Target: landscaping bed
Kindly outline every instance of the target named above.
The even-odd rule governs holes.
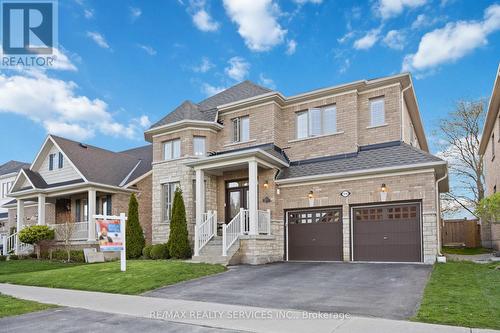
[[[426,287],[420,308],[413,320],[424,322],[480,328],[500,329],[500,264],[478,264],[470,262],[451,262],[444,264],[436,264],[429,282]]]
[[[128,294],[138,294],[161,287],[225,271],[225,267],[218,265],[191,263],[177,260],[127,260],[127,272],[120,272],[120,262],[110,262],[94,264],[76,265],[45,261],[27,260],[21,261],[12,261],[0,263],[0,283],[7,283],[27,285],[81,290]],[[29,270],[30,263],[34,269]]]

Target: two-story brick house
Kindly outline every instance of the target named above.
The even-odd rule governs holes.
[[[286,97],[281,94],[246,81],[229,88],[199,103],[186,101],[145,132],[146,140],[153,143],[153,182],[152,203],[153,243],[164,242],[168,239],[172,193],[178,185],[184,193],[190,235],[194,244],[194,260],[214,262],[254,264],[286,260],[433,262],[439,252],[439,193],[448,190],[446,162],[430,154],[424,132],[410,75],[401,74],[372,80],[363,80]]]
[[[488,196],[500,190],[500,64],[496,75],[492,93],[489,101],[487,113],[479,149],[479,153],[483,156],[484,169],[485,173],[485,196]],[[481,235],[483,246],[490,247],[500,250],[500,223],[493,224],[482,221],[481,228]]]

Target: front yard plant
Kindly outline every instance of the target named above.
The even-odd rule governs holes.
[[[170,225],[170,232],[167,244],[169,254],[172,258],[183,259],[191,258],[192,251],[189,243],[185,207],[181,189],[177,188],[175,191],[174,199],[172,209],[172,215]]]
[[[138,203],[134,193],[132,194],[129,201],[128,214],[126,228],[126,251],[127,259],[134,259],[138,258],[142,255],[142,251],[145,245],[145,240],[143,231],[141,226],[139,222]]]
[[[477,328],[485,328],[500,329],[500,264],[478,264],[470,262],[451,262],[444,264],[436,264],[429,282],[426,287],[420,308],[414,320],[431,323],[463,326]]]
[[[37,258],[40,259],[40,244],[44,241],[52,240],[55,236],[54,230],[44,225],[33,225],[22,229],[19,233],[19,240],[24,243],[34,245],[36,250]]]

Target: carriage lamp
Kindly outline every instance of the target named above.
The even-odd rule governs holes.
[[[266,190],[269,186],[269,184],[268,180],[266,180],[263,185],[263,186]]]
[[[309,190],[308,197],[309,199],[313,199],[314,198],[314,194],[312,190],[310,192]]]
[[[380,189],[380,200],[382,201],[386,201],[387,197],[387,191],[388,191],[385,183],[383,183]]]

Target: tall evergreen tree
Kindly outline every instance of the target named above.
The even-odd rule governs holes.
[[[178,187],[175,192],[172,210],[172,215],[170,223],[170,230],[169,239],[167,243],[167,247],[172,258],[183,259],[190,258],[192,253],[191,248],[189,243],[185,207],[182,192]]]
[[[126,224],[126,255],[128,259],[139,258],[142,254],[142,250],[145,245],[145,240],[142,228],[139,221],[138,206],[138,202],[134,194],[132,194],[129,201],[128,218]]]

